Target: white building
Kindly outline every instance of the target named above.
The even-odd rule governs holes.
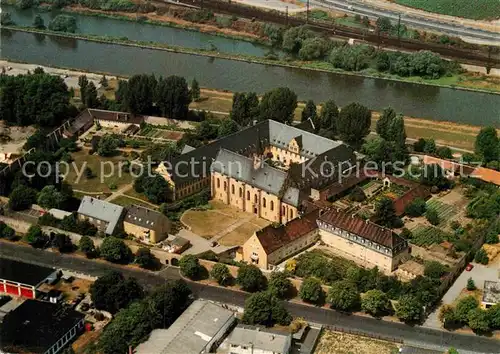
[[[245,325],[238,325],[228,338],[229,350],[229,354],[286,354],[290,353],[292,342],[292,338],[291,334],[287,334],[258,327]]]

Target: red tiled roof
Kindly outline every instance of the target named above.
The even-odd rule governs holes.
[[[428,187],[421,185],[416,186],[418,187],[413,188],[403,195],[394,201],[393,203],[397,216],[404,214],[406,206],[412,202],[415,198],[421,198],[425,199],[431,195],[430,191]]]
[[[335,227],[346,231],[391,249],[395,248],[399,244],[404,243],[403,239],[389,229],[383,227],[371,222],[336,209],[331,209],[319,217],[319,220]]]
[[[483,181],[492,183],[500,186],[500,172],[491,169],[480,167],[478,168],[477,168],[471,173],[471,177],[477,178],[483,180]]]
[[[282,247],[314,230],[318,227],[316,221],[319,215],[319,208],[301,217],[295,219],[286,224],[276,228],[270,225],[256,232],[256,235],[260,242],[264,250],[268,255]]]
[[[469,166],[452,161],[438,158],[426,155],[423,155],[423,163],[426,165],[433,164],[437,164],[442,168],[450,171],[463,173],[465,175],[470,175],[474,171],[474,167]]]

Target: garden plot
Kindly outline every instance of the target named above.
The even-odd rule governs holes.
[[[439,244],[445,241],[449,241],[455,238],[453,235],[443,231],[437,227],[431,226],[418,225],[413,229],[411,230],[413,235],[411,242],[412,243],[419,246],[430,246],[434,244]]]
[[[450,219],[451,220],[458,215],[458,210],[453,206],[442,202],[438,200],[433,198],[427,202],[427,209],[434,209],[437,211],[440,222],[440,226],[443,226],[449,223]]]

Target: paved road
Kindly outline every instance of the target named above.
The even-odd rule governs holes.
[[[401,22],[406,25],[450,34],[456,36],[463,36],[486,41],[491,42],[491,44],[500,46],[500,35],[496,33],[475,28],[463,26],[459,24],[447,22],[443,20],[435,20],[427,17],[419,16],[414,13],[408,14],[390,10],[378,8],[365,3],[361,3],[357,1],[337,0],[311,0],[311,4],[319,5],[324,7],[338,9],[343,11],[373,18],[377,18],[382,16],[390,18],[395,24],[398,19],[398,16],[401,15]]]
[[[311,321],[377,335],[404,340],[405,344],[431,349],[438,349],[443,351],[452,346],[459,349],[461,353],[498,353],[500,342],[495,340],[475,336],[461,335],[419,327],[412,327],[397,323],[384,322],[372,318],[343,314],[335,311],[312,307],[294,303],[286,303],[287,308],[295,316],[299,316]],[[122,267],[105,262],[95,261],[33,249],[29,247],[6,243],[0,243],[0,256],[37,264],[61,268],[94,276],[99,276],[111,269],[121,270],[125,275],[135,277],[147,288],[155,287],[170,279],[179,279],[180,275],[176,268],[169,267],[157,273],[153,273]],[[221,288],[208,286],[196,283],[189,283],[193,293],[199,297],[239,306],[244,306],[246,294]]]

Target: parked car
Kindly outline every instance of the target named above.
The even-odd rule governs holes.
[[[473,269],[474,265],[470,263],[466,266],[465,270],[466,268],[466,271],[471,271]]]

